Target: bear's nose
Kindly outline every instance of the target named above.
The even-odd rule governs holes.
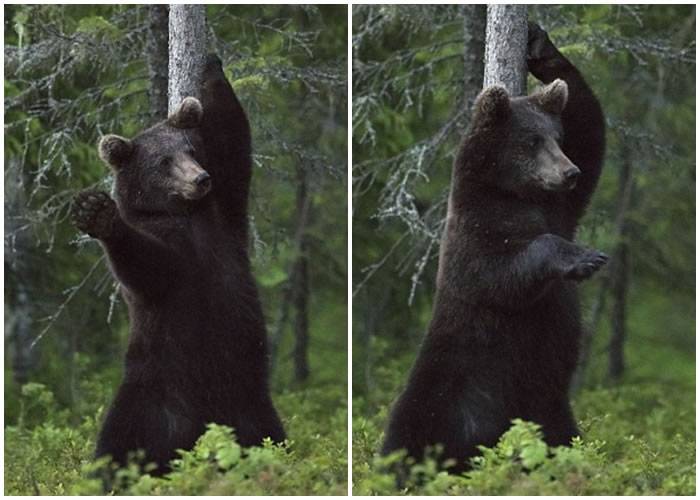
[[[579,177],[580,173],[581,173],[579,169],[575,167],[569,169],[564,172],[564,177],[568,182],[573,181]]]
[[[194,181],[194,183],[198,186],[199,186],[206,183],[206,182],[210,180],[210,176],[207,172],[203,172],[197,176]]]

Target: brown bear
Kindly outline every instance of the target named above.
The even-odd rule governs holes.
[[[247,117],[225,76],[217,56],[209,56],[202,78],[202,100],[187,97],[172,116],[130,139],[108,134],[99,142],[99,156],[113,169],[115,177],[115,200],[101,191],[82,191],[74,200],[73,217],[78,228],[101,242],[127,305],[130,319],[130,337],[126,355],[123,381],[107,414],[97,442],[96,456],[110,455],[115,462],[123,466],[130,451],[144,450],[146,462],[155,462],[157,475],[167,471],[176,449],[190,449],[210,422],[232,426],[242,446],[260,445],[266,436],[279,443],[286,436],[270,397],[268,386],[268,354],[264,319],[249,261],[247,202],[252,168],[250,134]]]
[[[454,164],[445,233],[442,242],[432,320],[404,392],[393,407],[382,451],[384,455],[403,448],[414,458],[421,459],[427,446],[442,445],[442,458],[454,460],[453,471],[465,470],[480,445],[493,446],[515,417],[540,424],[548,445],[567,445],[578,433],[567,394],[578,357],[581,322],[576,283],[589,277],[607,261],[606,255],[573,242],[576,227],[596,185],[604,156],[604,118],[598,101],[577,69],[555,48],[544,31],[531,24],[529,36],[529,72],[548,85],[529,96],[510,98],[502,87],[487,87],[476,100],[469,129]]]

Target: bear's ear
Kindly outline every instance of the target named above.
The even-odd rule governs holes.
[[[505,88],[498,86],[491,86],[482,91],[477,98],[474,104],[472,114],[472,122],[473,126],[483,128],[498,125],[504,122],[510,117],[511,111],[510,98]]]
[[[203,116],[203,108],[199,100],[193,97],[185,97],[174,113],[169,116],[167,121],[170,126],[181,129],[197,128],[200,124]]]
[[[531,97],[540,109],[548,113],[558,115],[562,113],[568,100],[568,85],[564,80],[556,79],[551,83],[537,90]]]
[[[109,165],[114,168],[118,168],[122,166],[128,161],[132,154],[134,149],[133,144],[130,140],[117,135],[109,134],[102,137],[99,142],[98,151],[100,158]]]

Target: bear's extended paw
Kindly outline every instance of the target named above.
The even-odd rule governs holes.
[[[578,258],[576,262],[567,269],[564,274],[564,278],[577,281],[581,281],[589,278],[603,266],[606,264],[609,258],[605,253],[595,250],[587,250]]]
[[[76,195],[72,208],[72,218],[74,223],[77,228],[94,238],[105,238],[111,235],[114,226],[114,222],[118,214],[116,204],[107,193],[102,191],[90,190],[85,190]]]
[[[206,84],[207,82],[224,79],[226,78],[223,69],[223,64],[221,59],[215,54],[209,54],[206,59],[202,74],[202,84]]]
[[[527,61],[529,70],[537,77],[544,68],[555,66],[561,58],[560,54],[549,38],[548,34],[540,26],[533,22],[528,22],[528,38]]]

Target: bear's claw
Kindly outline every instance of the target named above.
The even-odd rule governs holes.
[[[604,265],[608,262],[609,258],[605,253],[593,250],[592,250],[585,253],[576,264],[572,265],[570,269],[565,274],[565,278],[579,281],[584,280],[589,278]]]
[[[74,200],[71,213],[74,224],[81,231],[95,238],[104,238],[109,236],[112,232],[115,217],[117,213],[116,203],[104,191],[86,190],[77,194]]]

